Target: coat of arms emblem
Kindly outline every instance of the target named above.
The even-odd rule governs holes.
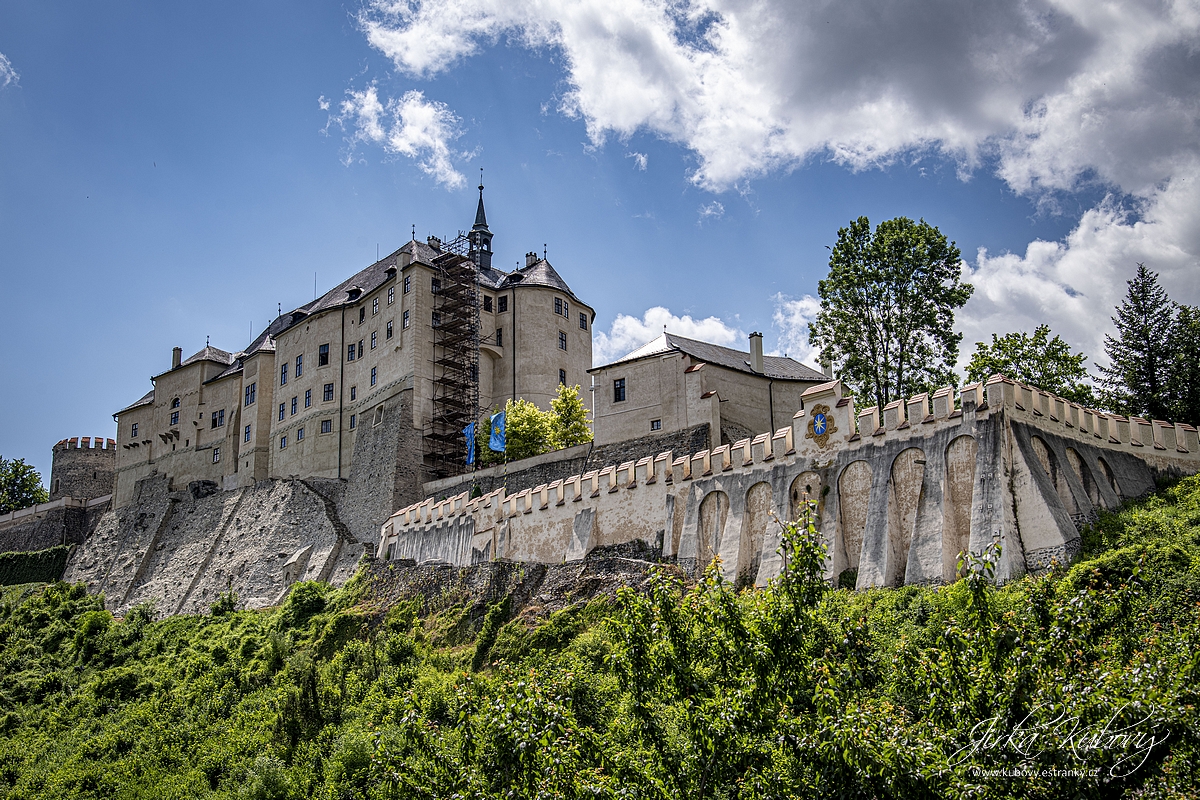
[[[834,421],[829,415],[831,408],[821,403],[812,408],[812,415],[807,427],[805,438],[812,438],[819,447],[824,447],[827,443],[829,436],[838,430]]]

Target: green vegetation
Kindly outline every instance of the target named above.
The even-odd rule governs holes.
[[[14,552],[0,553],[0,585],[12,585],[30,583],[59,581],[62,577],[71,548],[63,544],[46,550],[29,552]]]
[[[646,591],[567,608],[534,625],[502,601],[477,612],[452,604],[423,614],[417,600],[378,609],[362,576],[341,589],[298,583],[281,609],[240,613],[218,598],[220,615],[154,620],[154,608],[139,607],[117,620],[79,586],[8,587],[0,596],[0,798],[716,797],[1196,797],[1200,759],[1200,619],[1200,477],[1192,477],[1090,527],[1079,563],[995,588],[988,581],[995,550],[963,558],[965,578],[952,586],[854,592],[832,588],[819,577],[824,554],[810,527],[790,529],[783,551],[791,570],[766,591],[737,591],[711,568],[693,585],[683,585],[670,567],[655,574]],[[996,778],[978,771],[1034,767],[1098,773]]]
[[[592,435],[586,409],[579,395],[579,386],[560,385],[549,411],[542,411],[534,403],[520,398],[515,403],[510,400],[505,404],[507,460],[512,461],[539,455],[554,450],[592,442]],[[505,461],[505,453],[492,451],[488,446],[490,431],[485,419],[476,429],[476,452],[481,468]],[[490,413],[498,413],[498,407]]]
[[[971,382],[986,381],[992,374],[1001,374],[1092,408],[1097,404],[1085,365],[1088,357],[1081,352],[1073,353],[1067,343],[1057,335],[1051,337],[1049,325],[1039,325],[1031,336],[1021,331],[1000,336],[992,334],[992,344],[978,343],[966,370],[966,381]]]
[[[9,460],[0,455],[0,515],[49,501],[49,495],[42,484],[41,476],[34,467],[28,464],[22,459]]]

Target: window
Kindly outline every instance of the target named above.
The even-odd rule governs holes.
[[[356,417],[355,413],[350,415],[349,428],[352,430],[356,428]]]
[[[623,402],[626,398],[626,382],[624,378],[619,379],[615,379],[613,383],[614,394],[613,396],[614,402]]]
[[[432,292],[436,294],[440,291],[441,287],[441,283],[439,277],[433,277],[431,283]]]
[[[248,406],[256,402],[256,383],[251,383],[245,390],[245,405]]]
[[[280,449],[286,449],[287,445],[287,436],[285,435],[280,437]]]
[[[281,385],[286,385],[288,380],[288,363],[281,364],[280,381]]]
[[[302,427],[297,429],[296,436],[296,441],[302,441],[304,438],[304,428]]]
[[[365,307],[360,307],[359,312],[359,322],[361,325],[365,320],[365,315],[366,311]]]
[[[662,427],[661,419],[656,419],[650,421],[650,431],[660,431]]]
[[[311,397],[312,393],[311,389],[305,391],[304,408],[310,408],[312,403]]]
[[[584,330],[588,330],[588,326],[587,315],[583,312],[579,312],[579,325],[580,329]]]
[[[246,425],[244,429],[244,442],[251,442],[251,425]]]
[[[564,386],[566,385],[566,374],[565,370],[561,369],[559,371],[559,383]]]
[[[332,432],[332,420],[321,420],[321,434],[327,434]]]
[[[390,305],[394,303],[395,299],[395,285],[389,287],[387,297],[387,304]]]
[[[372,314],[373,316],[379,313],[379,300],[377,297],[372,300]]]
[[[131,438],[136,439],[138,435],[139,428],[138,423],[132,423],[131,428],[131,435],[130,433]]]
[[[381,404],[376,407],[374,411],[373,426],[377,426],[383,421],[384,409],[383,405]]]
[[[493,300],[491,296],[484,295],[483,300],[483,310],[486,312],[493,312]]]
[[[555,312],[556,315],[564,315],[564,304],[561,298],[554,298]]]
[[[434,311],[432,314],[432,326],[437,328],[440,324],[440,312]]]
[[[365,357],[364,341],[360,340],[358,344],[358,350],[359,358]]]
[[[497,298],[497,309],[498,313],[507,312],[508,308],[508,295],[503,295],[498,297]]]
[[[170,413],[170,425],[173,426],[178,425],[179,418],[179,414],[178,410]]]
[[[371,349],[376,349],[377,345],[377,332],[372,331],[370,340],[371,342]]]
[[[409,311],[405,310],[403,313],[402,328],[407,329],[410,323],[409,318]]]
[[[350,400],[355,402],[357,393],[356,390],[356,386],[352,386],[350,392]]]
[[[281,422],[285,417],[285,404],[280,402],[279,407],[279,411],[278,418]]]
[[[386,324],[386,339],[391,339],[393,336],[393,322],[389,320]]]
[[[499,347],[503,347],[503,329],[499,328],[496,331],[496,345]]]
[[[295,365],[295,377],[300,378],[303,373],[303,355],[297,355]]]
[[[291,400],[291,414],[294,415],[298,412],[298,397],[294,396]]]
[[[176,409],[180,408],[181,403],[180,398],[177,397],[172,400],[171,407],[172,409]]]
[[[214,447],[212,453],[212,463],[216,464],[220,462],[220,447]]]
[[[558,346],[560,350],[567,351],[567,336],[565,332],[559,330],[558,339]]]
[[[224,409],[212,412],[211,417],[211,429],[215,429],[224,425]]]
[[[403,293],[406,294],[411,291],[411,275],[405,275],[403,283]]]
[[[377,381],[377,368],[372,366],[371,370],[370,383],[371,386],[375,386]]]
[[[356,354],[356,345],[352,343],[347,346],[347,361],[354,361]]]
[[[329,344],[323,344],[319,346],[318,357],[318,367],[329,365]]]
[[[334,383],[325,383],[323,389],[323,400],[327,402],[334,400]]]

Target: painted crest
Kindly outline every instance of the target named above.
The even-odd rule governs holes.
[[[819,447],[824,447],[827,443],[830,435],[838,430],[834,421],[829,415],[831,408],[821,403],[812,408],[812,415],[807,427],[805,438],[813,439]]]

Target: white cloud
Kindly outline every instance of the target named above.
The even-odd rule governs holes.
[[[607,333],[597,330],[593,338],[593,364],[598,365],[612,362],[659,336],[663,331],[716,344],[740,347],[747,334],[714,316],[697,320],[689,315],[677,316],[664,307],[659,306],[648,309],[641,318],[623,314],[618,315]]]
[[[626,158],[633,158],[635,163],[636,168],[640,171],[646,171],[648,164],[648,156],[645,154],[637,152],[630,152],[626,154]]]
[[[2,53],[0,53],[0,88],[4,88],[11,84],[19,84],[19,75],[13,67],[9,59]]]
[[[819,369],[818,350],[810,345],[808,339],[808,328],[820,309],[820,301],[809,294],[797,299],[780,293],[772,297],[774,308],[772,320],[773,327],[778,331],[778,346],[769,354],[776,355],[786,355]]]
[[[705,222],[717,220],[724,216],[725,209],[723,204],[717,201],[713,201],[709,203],[701,206],[698,211],[698,224],[702,224]]]
[[[347,162],[352,159],[357,144],[367,142],[381,145],[387,152],[415,159],[421,170],[448,188],[458,188],[465,184],[465,178],[454,166],[454,158],[467,158],[469,153],[455,153],[449,144],[461,135],[458,118],[444,103],[426,100],[422,92],[413,90],[405,93],[401,98],[380,102],[376,85],[372,84],[362,91],[348,91],[337,116],[330,119],[348,132],[347,140],[349,147]],[[327,106],[328,102],[322,97],[320,101]]]

